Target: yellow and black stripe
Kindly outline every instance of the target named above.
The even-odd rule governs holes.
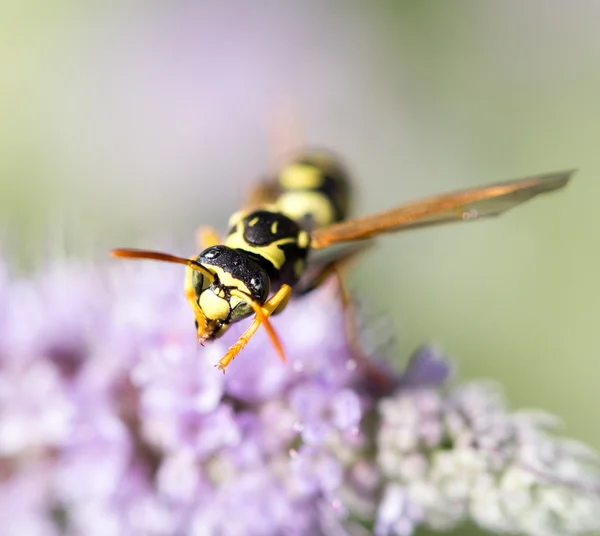
[[[274,203],[277,209],[301,224],[306,229],[311,230],[325,227],[347,218],[350,196],[350,183],[347,172],[341,162],[331,153],[321,150],[311,150],[300,155],[281,167],[275,178],[276,187],[275,192],[276,196]]]
[[[295,221],[274,207],[266,207],[247,213],[237,213],[230,221],[230,229],[224,245],[230,248],[245,253],[258,265],[263,268],[272,282],[282,284],[294,285],[305,268],[310,238],[309,233]]]

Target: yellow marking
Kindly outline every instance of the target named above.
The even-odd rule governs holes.
[[[243,301],[238,297],[232,296],[230,299],[230,303],[229,301],[232,310]]]
[[[228,222],[228,226],[232,227],[238,224],[241,220],[249,215],[253,212],[257,210],[277,211],[276,206],[272,203],[263,203],[254,207],[250,210],[240,210],[231,215]],[[251,224],[254,225],[254,223]]]
[[[229,317],[230,309],[228,302],[223,298],[219,297],[210,290],[206,290],[201,293],[199,300],[200,307],[208,320],[225,320]]]
[[[251,227],[255,225],[259,222],[259,217],[254,217],[247,225]]]
[[[324,227],[332,224],[335,220],[335,214],[334,209],[328,197],[320,192],[293,191],[284,193],[278,198],[277,206],[281,212],[296,221],[301,221],[304,216],[309,215],[313,216],[316,227]]]
[[[305,231],[301,231],[298,235],[298,246],[302,249],[306,249],[308,246],[310,241],[310,237],[309,233]]]
[[[285,264],[286,258],[284,253],[278,246],[280,245],[297,242],[296,237],[287,238],[275,241],[265,246],[256,246],[248,243],[241,235],[236,233],[227,237],[225,244],[229,248],[239,249],[253,253],[269,260],[278,271]]]
[[[287,189],[316,189],[322,185],[322,174],[320,170],[312,165],[295,163],[287,166],[282,169],[279,176],[279,182],[282,188]]]
[[[230,302],[225,299],[226,294],[224,289],[216,289],[216,293],[211,289],[205,289],[200,295],[198,302],[201,309],[204,314],[209,321],[225,320],[229,317],[230,311],[242,301],[239,297],[231,297]],[[225,286],[234,287],[249,295],[250,292],[246,285],[240,280],[236,279],[230,274],[224,271],[221,267],[206,265],[207,268],[218,277],[219,281]],[[222,329],[216,334],[212,335],[218,337],[226,330]],[[253,312],[250,309],[248,316]]]
[[[226,295],[225,290],[224,288],[217,288],[213,290],[214,294],[220,298],[225,299]]]
[[[233,227],[234,226],[249,213],[248,211],[240,210],[231,215],[231,216],[228,223],[229,227]]]
[[[278,222],[279,221],[274,221],[271,227],[271,232],[274,236],[275,235],[277,234]]]
[[[229,273],[224,271],[221,267],[210,265],[205,265],[209,270],[216,274],[221,284],[228,287],[234,287],[249,295],[251,294],[248,288],[242,280],[236,279]]]

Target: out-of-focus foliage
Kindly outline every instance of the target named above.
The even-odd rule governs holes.
[[[396,327],[398,356],[431,337],[462,358],[463,375],[493,377],[503,382],[514,405],[543,407],[565,418],[570,434],[600,446],[597,412],[600,345],[596,324],[600,314],[600,256],[598,243],[600,184],[600,68],[599,4],[591,1],[419,2],[364,3],[360,2],[173,2],[81,3],[8,0],[0,9],[0,87],[0,220],[7,244],[29,265],[40,252],[40,244],[67,244],[67,249],[99,258],[111,246],[157,243],[172,238],[193,248],[193,229],[202,222],[223,226],[242,198],[242,188],[268,168],[267,122],[277,102],[286,94],[294,102],[309,142],[323,144],[343,154],[355,175],[358,214],[377,210],[424,194],[556,169],[579,167],[574,183],[562,194],[540,200],[496,221],[389,237],[355,269],[353,283],[374,309],[390,315]]]

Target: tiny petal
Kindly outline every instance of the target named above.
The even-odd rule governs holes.
[[[411,357],[409,362],[400,379],[400,385],[403,387],[418,387],[437,386],[442,384],[448,380],[451,371],[449,363],[441,351],[430,345],[426,345],[416,350]]]
[[[377,536],[408,536],[412,535],[419,520],[414,511],[412,512],[409,504],[410,500],[407,491],[398,485],[389,485],[386,488],[378,510],[373,533]]]
[[[444,395],[427,388],[399,390],[395,395],[378,403],[381,420],[377,438],[379,467],[390,485],[400,486],[411,500],[421,508],[424,523],[439,530],[449,530],[468,517],[491,531],[503,533],[568,536],[600,530],[600,482],[595,454],[578,443],[549,436],[546,430],[555,426],[555,420],[540,412],[519,412],[511,414],[506,409],[502,394],[497,385],[489,382],[474,382],[457,387]],[[412,467],[406,460],[418,460],[424,450],[428,454],[424,461]]]
[[[353,391],[349,389],[343,389],[334,396],[332,403],[332,419],[335,426],[341,430],[345,431],[357,426],[360,421],[362,412],[361,411],[359,396]]]

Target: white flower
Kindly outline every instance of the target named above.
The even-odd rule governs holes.
[[[377,460],[384,477],[389,483],[379,508],[380,525],[389,528],[381,533],[403,535],[404,503],[414,504],[421,509],[424,523],[436,529],[447,530],[469,518],[487,529],[500,533],[521,533],[536,536],[564,536],[600,531],[600,488],[594,454],[586,447],[576,442],[552,437],[549,432],[556,428],[557,420],[541,412],[508,413],[499,389],[495,384],[481,382],[463,385],[447,393],[432,388],[400,389],[394,396],[378,403],[381,420],[377,439],[378,449]]]

